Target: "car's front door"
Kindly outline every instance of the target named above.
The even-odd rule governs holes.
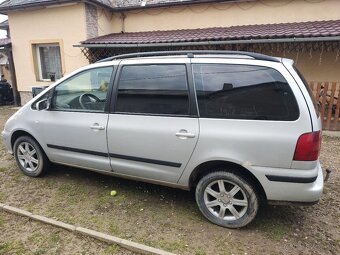
[[[187,164],[196,145],[199,134],[198,118],[195,117],[196,111],[195,103],[190,99],[192,95],[187,75],[187,67],[185,63],[178,64],[148,63],[140,64],[127,60],[122,62],[115,86],[115,97],[108,123],[108,145],[112,169],[119,174],[133,176],[170,183],[176,183]]]
[[[51,109],[47,111],[41,111],[40,119],[36,120],[41,128],[48,149],[47,153],[51,161],[80,167],[107,171],[111,171],[108,154],[106,136],[106,127],[108,119],[107,99],[109,98],[108,92],[112,83],[113,66],[93,68],[81,72],[75,75],[61,83],[54,88],[53,97],[51,101]]]

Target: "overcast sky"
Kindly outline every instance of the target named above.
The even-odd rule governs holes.
[[[6,32],[2,30],[0,30],[0,38],[6,38]],[[0,15],[0,22],[2,22],[7,19],[7,16],[5,15]],[[5,0],[0,0],[0,4],[1,3]]]

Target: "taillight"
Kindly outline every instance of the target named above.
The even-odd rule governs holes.
[[[316,131],[318,132],[313,132],[304,134],[300,136],[297,142],[293,160],[300,161],[314,161],[318,159],[321,145],[321,131]]]

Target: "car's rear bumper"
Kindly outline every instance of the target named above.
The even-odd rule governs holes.
[[[6,147],[9,153],[13,154],[13,152],[10,139],[10,132],[9,132],[5,130],[4,129],[1,133],[1,137],[2,137]]]
[[[318,162],[315,168],[311,170],[291,169],[275,169],[263,167],[254,167],[252,171],[258,179],[262,185],[267,196],[267,200],[278,201],[303,202],[311,203],[316,202],[320,199],[323,191],[323,174],[321,166],[319,162]]]

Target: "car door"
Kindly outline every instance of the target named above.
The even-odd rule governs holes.
[[[48,149],[47,153],[51,161],[69,165],[98,170],[111,171],[107,148],[106,135],[106,127],[108,119],[108,102],[113,72],[114,66],[105,66],[85,70],[76,74],[68,79],[62,82],[54,88],[50,109],[47,111],[42,111],[36,122],[38,122]]]
[[[199,127],[196,106],[193,93],[192,83],[187,77],[188,61],[184,59],[166,63],[154,60],[144,60],[143,64],[133,60],[122,60],[115,84],[115,95],[109,117],[108,126],[108,145],[112,168],[117,174],[132,176],[169,183],[176,183],[183,171],[195,148],[199,134]]]

